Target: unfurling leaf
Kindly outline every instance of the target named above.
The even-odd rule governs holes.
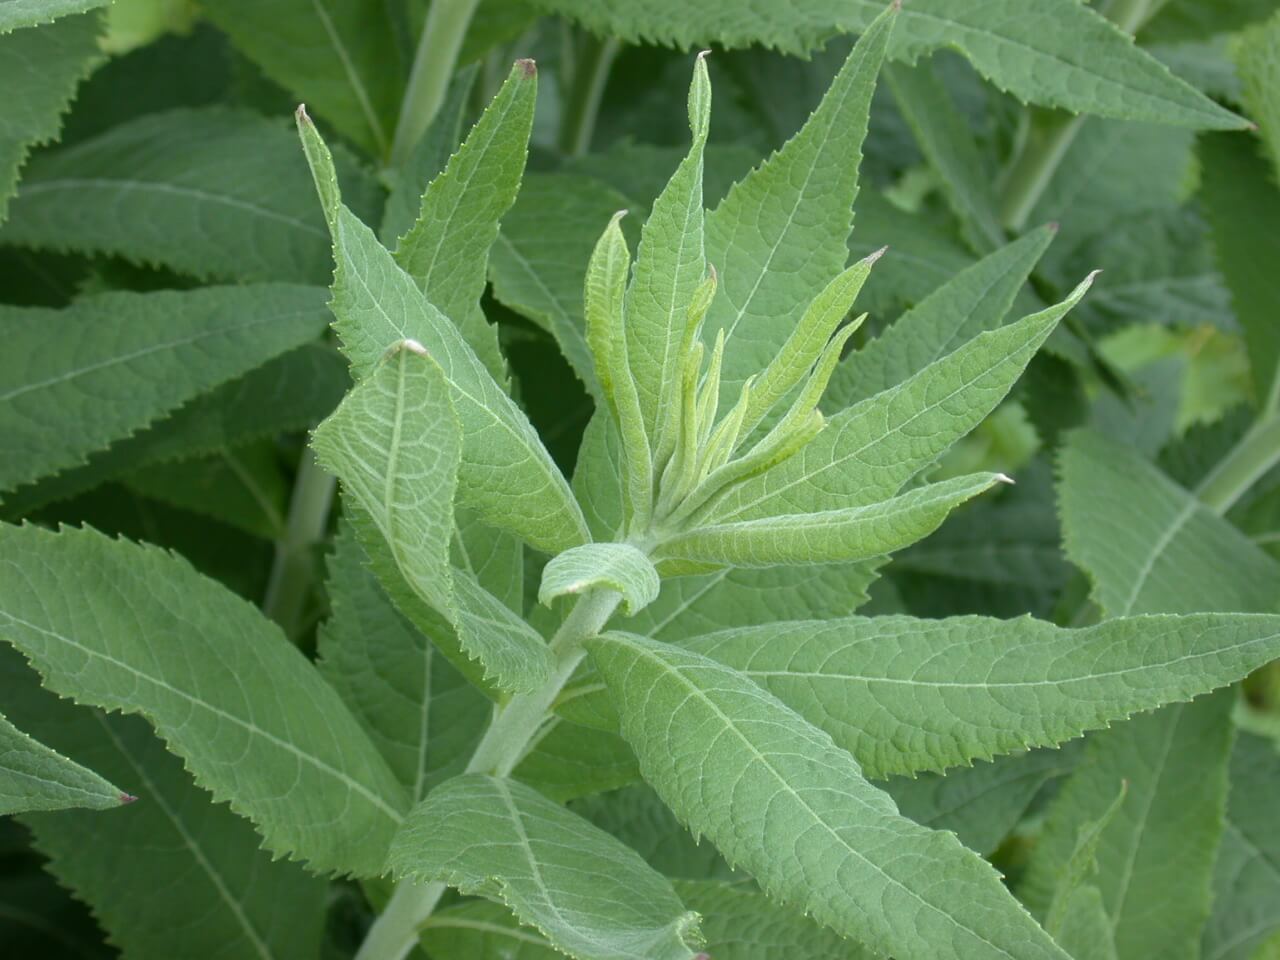
[[[581,594],[590,589],[598,587],[615,590],[623,596],[624,611],[632,616],[657,598],[660,586],[658,573],[647,556],[634,546],[623,543],[586,544],[561,554],[551,560],[544,569],[538,601],[548,605],[557,597],[573,594]]]

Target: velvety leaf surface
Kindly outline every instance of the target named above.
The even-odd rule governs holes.
[[[549,605],[556,597],[582,593],[597,586],[612,589],[623,595],[624,611],[629,615],[634,614],[657,598],[660,587],[658,573],[647,556],[633,545],[622,543],[601,543],[584,545],[557,555],[545,566],[538,601]]]
[[[405,793],[356,721],[303,655],[255,609],[172,554],[83,530],[47,531],[39,528],[2,526],[0,530],[0,634],[31,660],[51,690],[85,704],[146,715],[169,747],[189,764],[201,785],[255,822],[272,852],[306,858],[315,869],[376,875],[406,803]],[[69,582],[77,585],[73,600],[64,590]]]

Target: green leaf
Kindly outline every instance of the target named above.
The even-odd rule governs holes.
[[[464,504],[475,508],[492,527],[514,531],[534,547],[555,553],[590,540],[586,524],[567,484],[525,415],[498,385],[452,323],[431,304],[364,224],[337,201],[336,180],[328,153],[305,114],[299,114],[299,129],[330,221],[337,263],[332,308],[338,319],[336,326],[358,381],[367,376],[392,344],[409,338],[423,344],[443,370],[464,437],[458,487]]]
[[[463,144],[424,192],[416,221],[400,240],[394,255],[401,268],[415,280],[431,303],[454,322],[495,379],[505,385],[506,371],[495,328],[490,327],[479,305],[487,280],[488,252],[498,236],[498,222],[511,206],[520,187],[532,124],[537,85],[533,61],[520,60]]]
[[[37,157],[30,165],[12,205],[10,221],[0,234],[5,242],[47,249],[116,255],[141,264],[160,265],[204,279],[327,283],[332,267],[330,244],[322,212],[317,209],[297,143],[285,123],[244,110],[212,107],[150,114],[112,128],[96,137]],[[370,175],[340,153],[340,176],[349,203],[364,215],[376,209],[379,188]]]
[[[886,70],[886,77],[900,111],[911,128],[918,146],[940,178],[946,200],[960,222],[968,244],[980,253],[1003,246],[1006,238],[1000,221],[990,165],[980,151],[966,119],[959,111],[930,61],[920,61],[911,69],[893,63]]]
[[[1244,32],[1233,50],[1233,58],[1241,80],[1241,95],[1249,116],[1257,125],[1268,150],[1273,169],[1280,172],[1280,105],[1274,93],[1280,81],[1280,11],[1266,21]]]
[[[521,925],[504,905],[485,900],[467,900],[433,912],[421,928],[420,939],[423,948],[432,958],[465,957],[469,960],[560,960],[565,954],[554,949],[538,931]]]
[[[340,478],[346,491],[367,517],[394,559],[395,565],[413,592],[452,623],[463,651],[482,664],[485,676],[503,690],[523,692],[535,688],[550,675],[551,659],[544,641],[530,626],[450,562],[450,544],[454,535],[454,497],[462,446],[459,422],[453,411],[448,384],[438,364],[414,341],[394,345],[386,360],[349,394],[337,411],[314,432],[313,445],[321,464]]]
[[[740,484],[711,509],[708,520],[720,523],[792,513],[865,506],[893,495],[910,479],[985,418],[1003,398],[1060,319],[1083,295],[1090,283],[1087,279],[1062,303],[997,330],[986,332],[899,384],[832,417],[826,429],[796,455],[761,476]]]
[[[327,591],[332,614],[318,631],[318,669],[362,725],[414,802],[420,801],[435,784],[462,771],[490,715],[490,702],[455,670],[427,636],[414,626],[393,604],[368,566],[363,550],[349,526],[341,528],[328,563]]]
[[[719,271],[723,285],[707,316],[706,333],[710,338],[723,329],[727,340],[721,391],[721,402],[733,403],[744,380],[764,369],[774,358],[816,294],[843,270],[858,188],[858,172],[870,101],[895,17],[892,8],[870,26],[849,55],[824,98],[800,131],[779,151],[737,183],[707,220],[707,259]]]
[[[803,916],[800,912],[775,903],[751,886],[708,880],[678,880],[674,885],[682,900],[701,915],[708,956],[720,960],[794,960],[802,957],[806,960],[871,960],[873,955],[859,945],[846,940]]]
[[[1188,613],[1206,610],[1274,611],[1280,582],[1280,566],[1244,535],[1131,450],[1090,432],[1073,433],[1061,456],[1060,504],[1067,555],[1091,577],[1094,599],[1109,616],[1125,616],[1138,613]]]
[[[1089,628],[1065,629],[1028,618],[1008,621],[973,616],[924,621],[900,616],[770,624],[675,640],[681,647],[743,673],[835,739],[873,777],[937,770],[1034,746],[1050,746],[1144,710],[1190,698],[1239,679],[1280,655],[1280,617],[1251,614],[1201,614],[1185,616],[1147,616],[1111,620]]]
[[[6,388],[0,395],[0,427],[5,439],[0,461],[0,491],[82,463],[89,454],[127,436],[201,393],[315,337],[327,324],[322,289],[287,285],[265,285],[200,289],[186,292],[108,293],[82,300],[66,309],[0,307],[0,334],[6,345],[4,364]]]
[[[52,532],[34,527],[0,526],[0,634],[31,660],[49,689],[82,703],[147,716],[171,750],[183,758],[201,785],[255,823],[272,853],[304,857],[317,870],[377,875],[406,803],[402,788],[350,713],[305,657],[258,611],[175,556],[152,547],[107,538],[89,529]],[[76,584],[75,604],[65,602],[68,583]]]
[[[863,348],[851,353],[837,368],[824,397],[822,409],[836,412],[899,384],[954,351],[979,334],[998,328],[1056,232],[1052,226],[1038,229],[990,254],[945,282]]]
[[[1060,868],[1050,902],[1046,911],[1045,926],[1055,936],[1060,934],[1071,910],[1073,899],[1084,883],[1098,869],[1097,850],[1104,833],[1121,808],[1127,791],[1127,781],[1121,781],[1114,800],[1102,812],[1097,819],[1083,822],[1078,825],[1074,848]]]
[[[111,809],[136,800],[99,775],[36,740],[19,729],[0,714],[0,815],[31,811],[48,811],[79,807],[97,810]]]
[[[515,768],[512,776],[558,802],[565,802],[610,791],[636,783],[640,777],[634,754],[617,733],[579,726],[559,718],[552,718],[539,732],[536,742]]]
[[[227,34],[238,49],[263,69],[265,74],[311,107],[339,131],[367,150],[383,158],[389,153],[403,89],[404,75],[400,60],[391,10],[380,0],[219,0],[204,12]]]
[[[1201,931],[1209,912],[1211,883],[1226,799],[1226,771],[1233,733],[1230,717],[1235,692],[1225,690],[1192,704],[1179,704],[1133,720],[1093,737],[1080,764],[1056,796],[1033,854],[1024,890],[1027,901],[1047,911],[1083,833],[1105,817],[1124,781],[1128,789],[1119,810],[1095,841],[1099,868],[1091,882],[1099,889],[1119,957],[1197,958]]]
[[[562,553],[551,560],[544,569],[538,600],[548,606],[557,597],[580,593],[598,587],[615,590],[622,595],[624,613],[633,615],[657,598],[660,587],[658,574],[648,556],[634,546],[626,543],[599,543],[584,545]]]
[[[1072,957],[1094,960],[1118,960],[1110,923],[1100,890],[1094,885],[1086,884],[1073,893],[1066,907],[1061,929],[1054,938]]]
[[[108,814],[88,815],[75,811],[24,815],[21,822],[32,831],[34,847],[48,859],[46,867],[62,885],[90,906],[103,931],[124,956],[167,957],[186,955],[195,943],[216,944],[220,956],[261,960],[307,960],[316,956],[324,925],[328,885],[296,864],[271,858],[251,824],[211,799],[142,720],[82,708],[40,689],[39,679],[7,645],[0,652],[0,679],[5,705],[19,721],[64,752],[78,756],[138,793],[140,801]]]
[[[1228,798],[1225,825],[1215,867],[1213,909],[1201,943],[1202,960],[1251,960],[1256,949],[1280,929],[1280,837],[1274,829],[1274,806],[1280,781],[1280,754],[1274,744],[1259,737],[1243,733],[1237,738],[1230,762]]]
[[[1280,254],[1280,237],[1261,226],[1280,214],[1280,190],[1277,186],[1276,171],[1270,168],[1258,151],[1259,144],[1248,137],[1217,135],[1203,138],[1199,146],[1199,157],[1204,166],[1202,191],[1218,265],[1230,293],[1231,307],[1244,331],[1257,404],[1271,411],[1280,406],[1280,338],[1275,321],[1275,305],[1280,289],[1273,267]]]
[[[83,13],[106,5],[111,0],[5,0],[0,5],[0,35],[17,29],[49,23],[58,18],[71,14]]]
[[[696,915],[686,912],[666,879],[652,870],[632,851],[607,834],[524,785],[511,781],[474,774],[451,779],[437,788],[411,812],[393,846],[388,865],[397,876],[418,881],[441,880],[467,894],[486,896],[506,904],[521,920],[536,927],[561,951],[581,960],[693,960],[698,939]]]
[[[697,58],[688,99],[689,122],[693,137],[689,152],[656,200],[642,230],[633,276],[625,297],[626,353],[639,399],[645,430],[659,470],[675,447],[678,422],[680,380],[690,342],[688,308],[708,272],[704,256],[703,153],[709,130],[711,90],[704,56]]]
[[[994,870],[947,833],[928,830],[900,817],[891,799],[865,781],[856,761],[823,734],[744,676],[703,657],[634,636],[609,634],[587,642],[593,661],[605,679],[646,778],[690,829],[711,839],[729,859],[749,869],[773,898],[795,905],[845,936],[855,936],[879,952],[948,958],[1065,956],[1003,888]]]
[[[0,88],[6,92],[6,103],[0,114],[0,222],[4,222],[20,169],[32,147],[55,139],[61,127],[61,116],[69,105],[80,82],[103,58],[97,42],[102,22],[96,12],[65,18],[55,24],[41,27],[30,27],[10,33],[0,32]]]
[[[993,83],[1024,101],[1062,107],[1071,111],[1197,127],[1239,128],[1244,122],[1173,76],[1160,63],[1133,45],[1132,40],[1087,5],[1051,0],[917,0],[904,6],[889,52],[892,58],[913,62],[922,54],[944,46],[959,50]],[[762,43],[792,54],[803,54],[840,32],[864,32],[886,5],[878,0],[797,0],[766,6],[735,0],[709,5],[676,3],[671,0],[535,0],[541,8],[572,17],[599,34],[685,47],[713,42],[733,48]]]
[[[655,556],[663,570],[702,569],[708,564],[754,567],[791,564],[851,562],[870,560],[906,547],[933,532],[956,506],[1009,479],[999,474],[976,474],[919,487],[894,498],[863,506],[809,513],[787,514],[740,522],[709,525],[673,537],[658,548]]]

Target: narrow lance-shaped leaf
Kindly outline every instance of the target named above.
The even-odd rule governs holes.
[[[128,803],[135,799],[107,781],[101,776],[29,736],[0,714],[0,815],[31,811],[43,811],[79,808],[106,810]]]
[[[826,429],[797,454],[770,471],[735,488],[710,510],[708,520],[719,522],[755,519],[774,515],[863,506],[889,497],[974,427],[1002,400],[1034,354],[1065,314],[1087,291],[1091,278],[1081,283],[1065,301],[1013,324],[981,334],[901,383],[831,418]]]
[[[827,737],[743,675],[698,655],[630,635],[608,634],[587,642],[593,660],[607,683],[645,778],[690,829],[711,839],[732,862],[748,869],[772,897],[801,908],[819,921],[883,954],[948,958],[1066,958],[1003,886],[994,869],[960,844],[953,834],[924,829],[900,816],[892,800],[864,779],[856,761]]]
[[[327,324],[322,288],[272,285],[135,293],[110,293],[84,299],[64,310],[0,307],[0,335],[7,346],[0,364],[6,386],[0,393],[0,491],[84,462],[87,455],[129,435],[201,393],[315,337]]]
[[[1009,479],[999,474],[975,474],[920,487],[890,499],[860,507],[780,516],[700,527],[670,539],[660,546],[656,555],[664,570],[711,564],[756,567],[783,564],[815,564],[866,560],[895,552],[931,534],[956,506]]]
[[[481,662],[486,676],[505,690],[532,690],[550,674],[550,656],[541,636],[450,562],[449,549],[454,533],[454,498],[462,441],[444,375],[419,343],[407,341],[395,346],[384,363],[353,390],[337,411],[316,430],[312,443],[322,464],[336,475],[377,530],[411,590],[452,622],[464,652]]]
[[[551,560],[544,569],[539,594],[539,602],[549,605],[556,597],[582,593],[597,586],[614,590],[622,595],[624,612],[631,616],[656,599],[660,588],[659,576],[648,556],[634,546],[626,543],[599,543],[585,545],[562,553]]]
[[[556,948],[580,960],[694,960],[699,942],[696,914],[686,912],[668,882],[621,842],[528,787],[514,781],[474,774],[447,780],[411,812],[393,846],[388,865],[397,876],[418,881],[441,880],[467,894],[490,897],[506,904],[521,920],[539,929]]]
[[[455,323],[496,381],[505,386],[507,374],[495,329],[487,321],[479,304],[486,284],[489,251],[498,236],[499,221],[515,200],[523,175],[537,92],[536,71],[532,60],[520,60],[513,67],[507,79],[464,142],[439,175],[426,187],[415,223],[400,240],[395,252],[396,261],[418,284],[430,302]]]
[[[311,664],[260,612],[180,559],[157,548],[110,540],[92,530],[49,530],[2,525],[0,537],[0,634],[29,658],[50,690],[88,705],[146,715],[172,751],[184,759],[200,784],[256,824],[269,851],[307,859],[315,870],[377,875],[407,802],[402,789],[357,722]],[[73,603],[66,593],[68,583],[77,584]]]
[[[337,264],[332,308],[338,319],[336,326],[357,379],[367,377],[393,343],[409,338],[423,344],[443,370],[463,433],[459,490],[462,503],[474,507],[492,527],[514,531],[533,546],[555,553],[589,540],[585,522],[567,484],[526,417],[489,374],[452,322],[434,307],[365,226],[340,201],[331,159],[312,122],[299,110],[299,128],[322,202],[326,207],[333,234]]]
[[[866,131],[870,100],[896,16],[892,7],[866,28],[820,104],[801,130],[778,152],[736,184],[707,220],[707,256],[723,276],[723,290],[709,312],[706,330],[711,337],[723,328],[730,342],[723,378],[722,396],[731,402],[743,382],[769,365],[801,318],[816,291],[824,288],[844,269],[858,183],[861,145]]]
[[[675,446],[678,427],[680,381],[688,344],[687,308],[707,272],[704,256],[703,155],[709,130],[711,90],[704,54],[697,58],[688,98],[689,122],[693,138],[690,150],[656,200],[642,231],[634,273],[625,298],[626,354],[638,395],[645,429],[658,468],[664,464]]]

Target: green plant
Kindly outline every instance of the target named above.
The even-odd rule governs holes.
[[[1195,4],[1167,1],[870,4],[801,0],[781,6],[436,0],[430,4],[209,1],[206,25],[182,41],[155,35],[192,26],[185,4],[122,2],[104,21],[91,0],[10,0],[0,6],[0,52],[22,107],[0,123],[6,196],[30,145],[50,139],[78,80],[108,52],[139,45],[90,79],[84,103],[162,75],[165,44],[235,53],[225,88],[205,96],[202,59],[141,108],[112,100],[107,121],[77,106],[62,145],[31,158],[4,224],[0,484],[0,813],[21,815],[0,875],[0,934],[21,949],[103,954],[103,937],[30,867],[34,849],[125,957],[537,958],[771,960],[784,957],[1103,958],[1263,956],[1280,928],[1268,807],[1277,784],[1278,561],[1269,553],[1278,486],[1275,236],[1255,215],[1280,206],[1274,178],[1280,120],[1272,89],[1280,22],[1263,0],[1235,9],[1231,57],[1198,43]],[[846,29],[813,66],[759,50],[627,65],[625,44],[645,39],[804,51]],[[607,141],[618,77],[640,72],[660,94],[619,112],[680,148]],[[511,45],[550,45],[560,125],[539,131],[539,69]],[[1150,50],[1238,79],[1215,99],[1167,70]],[[803,110],[779,105],[770,80],[822,89]],[[293,133],[263,114],[286,99],[276,85],[304,97]],[[711,67],[722,59],[730,96],[712,113]]]

